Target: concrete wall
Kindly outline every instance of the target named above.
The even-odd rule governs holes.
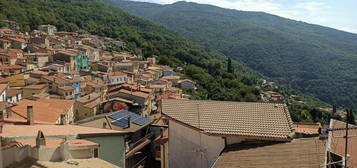
[[[212,136],[208,136],[200,132],[184,126],[175,122],[170,120],[169,125],[169,149],[168,153],[169,161],[169,168],[186,168],[190,167],[195,168],[209,168],[215,162],[219,155],[223,150],[225,146],[225,142],[222,137]]]
[[[43,147],[39,148],[33,148],[33,154],[32,156],[37,159],[41,161],[60,161],[62,160],[62,156],[60,150],[60,148],[48,148]]]
[[[83,159],[91,158],[94,157],[94,150],[93,148],[89,148],[87,149],[70,149],[69,152],[70,158]]]
[[[74,112],[74,121],[78,121],[86,118],[91,117],[97,114],[98,108],[97,106],[93,108],[88,108],[84,106],[85,105],[81,103],[77,101],[76,101],[73,108]]]
[[[29,147],[17,148],[19,147],[14,147],[4,150],[2,150],[2,153],[3,167],[6,167],[15,162],[20,162],[25,159],[29,156],[31,155],[31,148]]]
[[[92,137],[87,137],[84,139],[94,142],[98,144],[100,144],[98,156],[100,158],[111,163],[123,168],[125,168],[125,145],[124,136],[118,136],[112,136]]]

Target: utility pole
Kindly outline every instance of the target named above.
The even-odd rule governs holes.
[[[327,165],[331,165],[337,163],[344,163],[344,168],[348,168],[348,138],[357,137],[357,135],[353,135],[349,136],[348,130],[356,130],[357,128],[356,126],[349,126],[348,120],[347,122],[346,120],[346,124],[345,128],[331,128],[323,129],[327,132],[341,131],[345,130],[345,136],[333,136],[336,138],[344,138],[345,140],[345,149],[344,160],[327,164]],[[350,117],[350,113],[352,113],[352,110],[346,110],[346,118]]]
[[[346,110],[347,113],[346,118],[346,126],[345,141],[345,168],[348,168],[347,163],[348,165],[347,161],[348,147],[348,133],[349,125],[348,121],[351,114],[349,113],[352,113],[352,110]]]

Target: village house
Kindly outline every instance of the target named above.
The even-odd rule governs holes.
[[[98,128],[102,128],[121,131],[127,131],[125,142],[126,146],[125,155],[122,159],[125,160],[125,168],[138,167],[143,164],[150,158],[146,157],[153,154],[149,152],[150,150],[150,144],[154,138],[152,131],[151,133],[149,127],[151,120],[129,111],[126,110],[116,111],[117,112],[98,115],[76,122],[76,124],[82,126]]]
[[[0,22],[6,25],[5,26],[5,27],[15,30],[20,30],[20,26],[17,22],[8,20],[1,20]]]
[[[69,71],[76,71],[87,70],[89,69],[88,64],[88,57],[80,53],[78,50],[69,49],[67,50],[62,50],[58,52],[53,55],[53,61],[56,62],[60,62],[69,63]]]
[[[153,98],[151,94],[145,93],[141,91],[136,91],[123,89],[119,89],[121,90],[110,93],[107,95],[109,99],[115,98],[117,97],[133,101],[134,102],[139,104],[137,105],[140,105],[143,117],[144,116],[149,116],[151,113],[152,108]]]
[[[195,82],[191,80],[187,79],[182,80],[178,81],[179,86],[184,89],[196,89]]]
[[[57,32],[57,28],[55,26],[51,25],[41,25],[37,27],[39,28],[38,29],[39,31],[47,33],[49,35],[53,35]]]
[[[83,120],[83,119],[94,116],[99,113],[99,109],[102,99],[101,94],[99,93],[91,93],[91,94],[84,96],[78,99],[76,99],[74,107],[75,115],[75,121]]]
[[[11,44],[12,43],[8,40],[1,38],[0,39],[0,49],[5,49],[5,50],[10,48]]]
[[[3,76],[8,76],[17,75],[22,73],[25,72],[26,68],[22,66],[18,65],[0,65],[0,75]]]
[[[27,120],[28,105],[32,105],[33,111],[32,116],[35,122],[47,123],[56,124],[68,124],[73,123],[74,119],[73,106],[74,108],[74,100],[70,100],[48,99],[40,99],[35,101],[26,99],[21,99],[16,105],[12,107],[8,110],[6,120]]]
[[[23,57],[23,51],[18,49],[9,49],[5,50],[0,50],[0,62],[5,65],[15,65],[16,62],[18,58]]]
[[[138,74],[136,78],[137,83],[144,86],[148,86],[150,81],[154,80],[154,78],[153,74],[152,74],[148,72],[143,72],[139,74]]]
[[[68,70],[65,65],[57,64],[51,64],[47,66],[42,68],[44,70],[51,71],[55,72],[64,73],[68,72]]]
[[[109,85],[115,85],[125,83],[129,82],[128,81],[128,77],[126,73],[122,72],[111,72],[109,73],[108,74],[108,75],[104,77],[104,81]]]
[[[280,102],[280,103],[284,102],[284,96],[279,93],[273,91],[269,91],[265,93],[265,96],[268,101],[273,102]]]
[[[134,68],[134,66],[132,62],[126,61],[122,61],[124,62],[118,62],[113,64],[112,70],[115,71],[123,71],[134,72],[138,72],[138,67],[136,68]]]
[[[0,102],[6,102],[6,96],[7,92],[9,89],[9,85],[7,84],[0,84]]]
[[[48,91],[49,89],[47,84],[36,84],[34,85],[30,85],[22,88],[22,97],[25,98],[29,98],[34,95],[44,93]]]
[[[21,87],[25,86],[26,82],[25,84],[25,77],[23,73],[16,74],[18,71],[16,71],[17,67],[16,67],[12,70],[10,70],[10,72],[14,72],[15,70],[15,74],[14,75],[8,76],[7,75],[6,80],[8,80],[10,88],[11,87]],[[18,70],[20,71],[21,70],[23,69]]]
[[[85,45],[77,45],[75,48],[80,51],[85,55],[88,56],[88,60],[91,61],[99,61],[100,57],[100,52],[99,50],[89,46]]]
[[[7,40],[9,40],[11,44],[10,48],[11,47],[13,49],[20,49],[22,50],[26,48],[28,43],[25,39],[21,38],[19,38],[13,37],[15,38],[10,37],[12,38],[7,38]]]
[[[174,74],[174,72],[172,68],[166,68],[163,70],[163,74],[164,78],[166,76],[173,76]]]
[[[32,64],[36,68],[31,69],[27,69],[27,70],[31,70],[35,69],[36,71],[36,69],[44,67],[49,61],[49,54],[47,53],[25,53],[23,54],[26,61],[26,65]]]
[[[245,142],[265,142],[268,144],[272,142],[289,142],[292,140],[293,132],[292,122],[286,104],[255,103],[241,102],[230,102],[214,101],[192,100],[162,99],[162,114],[169,119],[169,135],[168,150],[169,154],[167,160],[169,167],[212,167],[223,151],[230,145],[238,145]]]
[[[40,81],[47,83],[51,92],[60,96],[61,98],[66,99],[77,99],[81,97],[81,85],[82,81],[81,80],[77,75],[72,75],[58,74],[54,76],[43,76]]]
[[[72,125],[57,125],[37,124],[30,120],[21,125],[5,124],[2,127],[2,131],[0,134],[4,143],[1,151],[3,156],[2,162],[4,167],[7,167],[15,162],[22,164],[27,159],[31,159],[51,165],[55,162],[58,164],[65,166],[61,161],[79,161],[77,166],[82,167],[88,166],[93,167],[93,166],[116,167],[114,168],[124,167],[125,163],[124,157],[125,153],[125,143],[124,136],[127,132],[123,131],[95,128]],[[89,166],[86,162],[93,163]],[[86,159],[82,162],[80,161]]]
[[[50,46],[50,40],[53,39],[49,36],[45,35],[39,35],[34,37],[33,36],[30,40],[30,44],[28,45],[32,44],[31,45],[35,44],[44,45],[48,47]]]
[[[15,103],[19,102],[22,98],[22,90],[20,89],[11,88],[7,90],[6,94],[6,98],[7,102],[11,103]]]

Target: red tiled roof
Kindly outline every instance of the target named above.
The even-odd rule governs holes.
[[[178,121],[204,131],[209,134],[218,135],[233,135],[256,138],[259,139],[267,139],[287,141],[291,140],[291,135],[293,132],[292,121],[288,109],[285,104],[260,103],[244,102],[214,101],[194,100],[193,100],[162,99],[162,113],[166,115],[171,119]]]
[[[123,72],[112,72],[107,75],[109,76],[126,76],[127,74]]]
[[[13,112],[13,113],[12,117],[16,119],[27,119],[27,105],[33,105],[34,120],[37,121],[43,122],[54,123],[59,119],[61,114],[67,114],[73,106],[74,102],[74,100],[70,100],[48,99],[42,99],[35,101],[25,99],[18,101],[17,106],[15,106],[10,108]]]
[[[324,164],[325,152],[324,141],[317,138],[307,138],[305,139],[295,139],[290,142],[284,143],[278,143],[244,144],[238,144],[232,145],[227,147],[218,159],[212,168],[278,168],[282,167],[287,168],[317,168]]]
[[[318,123],[294,123],[294,128],[295,132],[299,133],[310,134],[318,134],[319,127],[322,126]]]
[[[42,89],[46,87],[48,85],[46,84],[39,84],[35,85],[30,85],[23,88],[25,89]]]
[[[28,42],[24,39],[18,38],[7,38],[11,41],[13,41],[21,43],[26,43]]]
[[[0,93],[2,93],[8,86],[8,84],[0,84]]]
[[[21,93],[21,90],[12,88],[11,88],[7,91],[6,96],[7,97],[11,97]]]
[[[124,93],[130,95],[137,96],[135,97],[148,98],[149,96],[149,94],[143,92],[137,91],[131,91],[133,92],[123,89],[122,89],[118,91],[120,92],[118,93]]]

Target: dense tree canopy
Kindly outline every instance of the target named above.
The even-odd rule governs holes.
[[[243,61],[251,68],[261,73],[266,76],[273,78],[305,93],[311,94],[327,102],[341,106],[357,107],[357,87],[356,83],[357,79],[357,35],[324,27],[291,20],[260,12],[249,12],[225,9],[220,8],[209,5],[203,5],[194,3],[180,2],[169,5],[161,5],[138,2],[133,2],[118,0],[106,0],[107,2],[116,4],[120,7],[136,15],[150,19],[180,33],[190,39],[197,42],[210,49],[215,49],[232,58]]]

